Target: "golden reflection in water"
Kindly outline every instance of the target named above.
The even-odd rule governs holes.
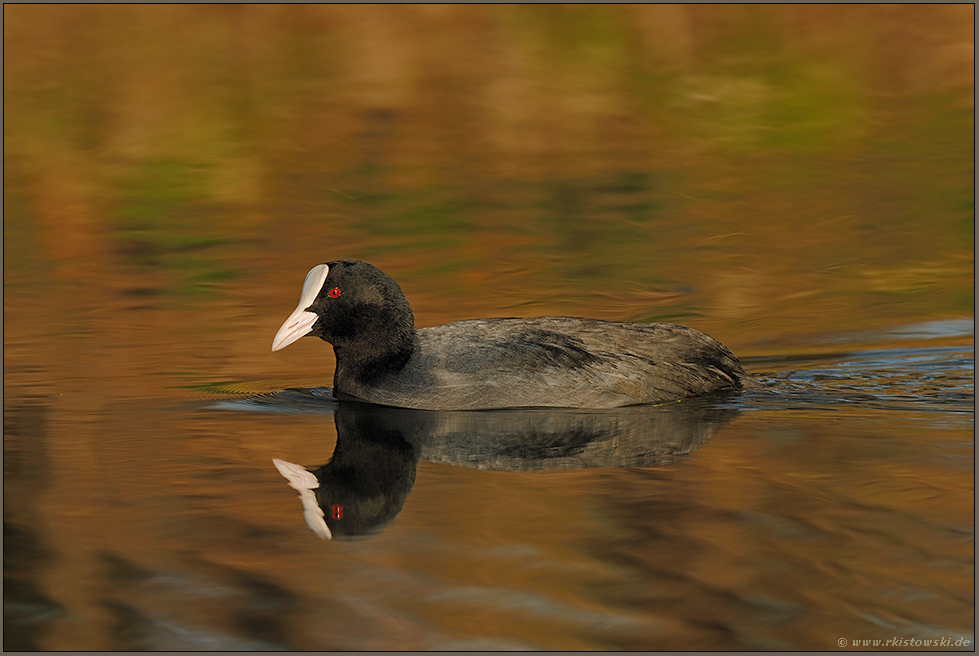
[[[839,638],[969,632],[974,624],[974,427],[957,407],[896,409],[852,396],[745,412],[685,462],[647,469],[614,468],[530,473],[481,471],[423,461],[403,510],[384,532],[367,540],[325,545],[309,533],[271,458],[316,465],[330,457],[337,436],[328,417],[217,412],[211,399],[331,383],[332,352],[314,339],[273,355],[267,346],[310,265],[344,257],[370,260],[399,280],[421,326],[480,316],[569,314],[616,320],[675,321],[706,330],[744,356],[845,354],[859,346],[855,333],[974,314],[974,9],[972,5],[722,7],[644,6],[607,7],[59,6],[4,6],[4,453],[5,587],[17,599],[4,634],[41,649],[501,649],[827,649]],[[966,333],[929,341],[876,335],[873,347],[974,344]],[[878,393],[900,398],[903,387],[883,379]],[[957,383],[963,399],[975,384]]]
[[[128,277],[132,294],[206,295],[245,282],[278,290],[290,280],[278,252],[290,253],[305,266],[338,256],[373,260],[418,294],[437,282],[454,306],[469,314],[473,287],[492,281],[499,300],[488,308],[602,312],[602,294],[638,291],[660,294],[616,313],[639,320],[703,313],[722,324],[757,324],[776,311],[781,319],[765,329],[792,333],[819,320],[827,331],[865,321],[858,310],[870,306],[874,318],[968,310],[972,269],[972,7],[967,5],[880,7],[459,7],[436,11],[423,8],[265,7],[38,7],[5,7],[6,242],[16,261],[8,271],[99,284],[102,279]],[[580,305],[569,292],[577,284],[585,287]]]

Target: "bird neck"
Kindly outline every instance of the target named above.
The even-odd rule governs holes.
[[[404,368],[415,351],[417,344],[416,332],[413,323],[397,329],[393,329],[384,335],[372,335],[371,339],[340,344],[333,343],[336,360],[336,369],[334,385],[337,390],[356,394],[350,386],[368,385],[381,376],[395,374]]]

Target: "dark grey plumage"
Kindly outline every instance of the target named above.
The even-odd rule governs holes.
[[[550,406],[555,407],[606,408],[667,401],[725,390],[737,390],[752,384],[736,357],[721,343],[696,330],[675,324],[635,324],[566,317],[476,319],[415,330],[411,310],[398,285],[376,267],[360,261],[328,262],[328,273],[314,302],[304,309],[318,316],[308,332],[333,344],[338,362],[333,384],[337,397],[351,397],[378,404],[412,408],[452,410]]]

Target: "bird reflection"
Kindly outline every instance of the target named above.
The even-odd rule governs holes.
[[[341,405],[334,414],[338,436],[332,459],[326,464],[312,471],[276,458],[273,462],[292,487],[300,492],[307,524],[316,534],[325,539],[333,537],[363,535],[376,532],[389,523],[400,511],[414,482],[418,457],[416,450],[405,438],[397,423],[374,412],[374,407],[346,407]]]
[[[312,391],[290,390],[263,398],[261,404],[308,410],[318,402],[320,410],[333,411],[338,436],[333,456],[326,465],[310,469],[276,458],[273,463],[300,496],[308,526],[323,539],[368,535],[382,530],[400,512],[415,480],[418,459],[481,469],[528,472],[541,470],[599,467],[650,467],[684,459],[705,444],[720,427],[739,413],[736,409],[719,407],[716,396],[654,406],[636,406],[607,410],[554,409],[542,408],[475,411],[423,411],[350,402],[324,404]]]

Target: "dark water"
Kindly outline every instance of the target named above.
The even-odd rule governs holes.
[[[860,348],[844,345],[833,354],[753,359],[748,366],[766,387],[740,395],[610,411],[532,410],[435,413],[336,403],[323,388],[253,396],[210,394],[119,398],[90,413],[60,413],[52,396],[9,397],[5,409],[5,638],[12,647],[85,645],[104,649],[490,649],[833,648],[838,639],[973,639],[974,350],[971,345],[935,346],[925,338],[915,346]],[[301,502],[271,464],[274,457],[316,468],[333,459],[322,477],[323,507],[342,506],[341,519],[328,518],[335,540],[323,541],[304,525]],[[971,322],[938,325],[958,334]]]
[[[4,7],[4,646],[5,650],[786,649],[974,649],[974,10],[972,6],[824,7],[109,7]],[[379,408],[331,400],[332,351],[313,338],[270,353],[272,335],[295,305],[304,274],[315,264],[344,257],[370,260],[401,283],[420,327],[476,317],[565,315],[689,324],[727,343],[762,386],[744,394],[606,411],[542,410],[442,413]],[[301,496],[273,466],[274,459],[309,467],[320,485]]]

